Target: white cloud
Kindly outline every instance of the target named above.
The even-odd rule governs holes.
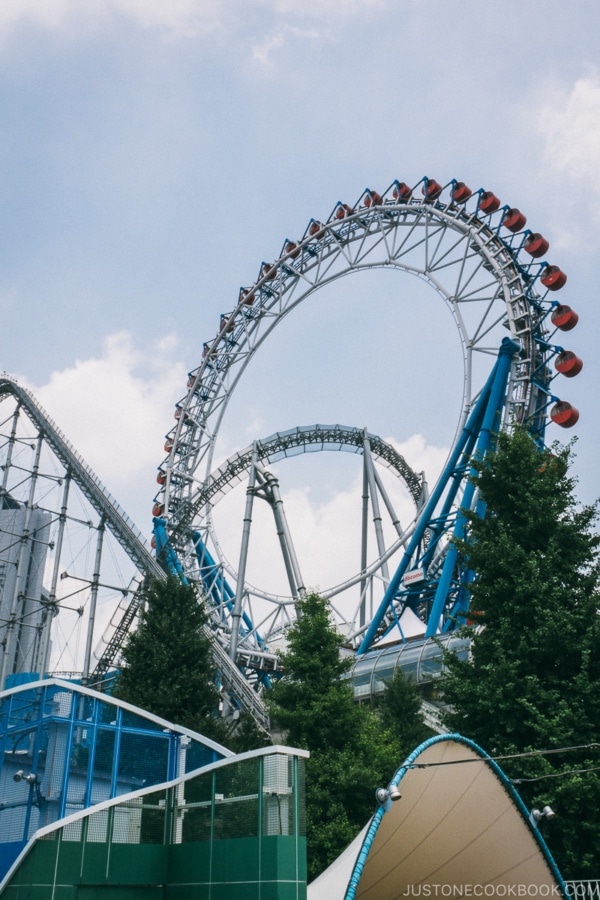
[[[47,29],[76,33],[96,30],[109,24],[116,18],[125,19],[144,29],[158,29],[177,37],[193,38],[240,21],[248,12],[266,10],[273,16],[293,20],[303,19],[339,24],[344,20],[383,6],[386,0],[330,0],[325,4],[316,4],[305,0],[200,0],[104,0],[8,0],[2,0],[0,7],[0,34],[6,34],[22,24],[30,24]],[[254,52],[257,59],[282,43],[286,35],[295,32],[302,36],[311,36],[311,32],[303,32],[285,25],[276,27],[261,47]]]
[[[539,113],[533,124],[542,140],[542,160],[545,180],[551,193],[561,199],[549,216],[556,238],[553,242],[554,248],[580,252],[587,245],[590,227],[600,228],[600,90],[600,75],[594,71],[570,84],[547,82],[538,96]]]
[[[297,19],[302,18],[329,22],[338,24],[345,19],[377,10],[387,5],[387,0],[329,0],[325,3],[315,3],[311,0],[256,0],[256,5],[271,9],[275,13]]]
[[[72,32],[96,30],[117,17],[130,21],[141,28],[158,28],[178,36],[193,37],[213,30],[229,19],[228,3],[221,0],[167,0],[85,0],[4,0],[0,6],[0,32],[7,33],[21,24],[32,24],[42,28]]]
[[[253,56],[254,60],[262,64],[266,64],[269,62],[271,53],[281,48],[286,42],[290,38],[306,40],[315,40],[319,38],[318,32],[313,29],[309,30],[303,29],[285,24],[276,27],[269,32],[265,40],[260,43],[255,45],[253,49]]]
[[[552,95],[542,106],[537,119],[538,129],[545,141],[544,157],[546,164],[574,181],[591,184],[596,192],[600,192],[600,181],[594,177],[600,168],[600,76],[594,74],[578,79],[570,89],[564,86],[552,91]]]
[[[171,336],[144,348],[138,347],[129,333],[119,332],[105,339],[103,354],[99,357],[79,360],[71,367],[53,372],[48,383],[41,386],[28,385],[39,401],[71,443],[103,481],[108,489],[144,532],[148,531],[152,498],[156,487],[154,480],[155,470],[162,460],[164,436],[173,423],[173,404],[185,391],[186,373],[177,359],[177,341]]]
[[[54,372],[45,386],[28,385],[51,417],[143,532],[149,533],[150,507],[155,488],[154,473],[163,456],[163,436],[173,423],[173,404],[184,392],[186,374],[178,360],[178,343],[172,336],[141,349],[128,332],[119,332],[106,339],[101,356],[77,360],[73,366]],[[302,572],[308,587],[326,590],[358,573],[360,566],[360,540],[362,476],[358,459],[356,473],[346,484],[342,478],[326,498],[306,484],[285,491],[285,462],[277,465],[281,473],[286,512]],[[255,503],[248,579],[261,588],[285,595],[289,593],[271,512],[265,503]],[[216,510],[217,532],[231,563],[237,567],[245,490],[242,484],[236,501],[231,493]],[[389,438],[416,471],[427,470],[431,486],[446,457],[447,450],[429,445],[418,433],[401,443]],[[382,476],[403,525],[407,526],[415,513],[409,496],[398,480],[382,469]],[[357,587],[345,598],[334,598],[335,606],[351,617],[357,601]],[[384,523],[387,547],[396,537],[384,511]],[[371,534],[369,557],[374,559],[375,541]],[[389,564],[392,573],[399,559]],[[313,463],[319,467],[318,454]]]

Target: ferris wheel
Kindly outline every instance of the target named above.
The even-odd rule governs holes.
[[[364,652],[381,641],[404,638],[403,617],[415,616],[429,636],[460,623],[465,610],[465,575],[456,572],[456,560],[447,561],[450,534],[460,518],[459,507],[476,501],[468,486],[468,458],[486,452],[491,431],[523,423],[542,444],[547,418],[565,428],[578,422],[578,410],[554,394],[553,379],[559,374],[570,378],[582,369],[582,361],[570,350],[555,342],[558,331],[569,332],[577,323],[577,313],[554,297],[568,280],[561,268],[546,261],[548,240],[527,228],[526,216],[485,189],[474,191],[455,179],[444,185],[426,176],[414,186],[395,180],[382,194],[366,189],[352,206],[338,202],[324,220],[311,219],[300,240],[285,240],[276,260],[262,263],[255,282],[241,289],[234,309],[221,316],[216,336],[204,345],[202,360],[189,374],[186,393],[175,407],[175,424],[167,435],[153,510],[156,551],[165,566],[200,584],[211,601],[214,626],[232,658],[242,665],[268,668],[273,643],[293,618],[295,603],[304,586],[276,479],[265,466],[286,456],[316,449],[339,449],[361,454],[364,461],[363,519],[366,525],[369,507],[376,531],[375,556],[367,562],[364,535],[361,562],[343,583],[325,591],[349,646]],[[261,439],[215,468],[215,446],[228,404],[249,363],[287,315],[323,288],[356,272],[388,268],[403,277],[413,275],[430,286],[451,313],[462,351],[462,404],[450,458],[431,497],[424,481],[391,446],[363,428],[348,426],[307,426]],[[288,595],[276,595],[246,582],[245,573],[252,505],[255,496],[266,500],[272,509],[291,588]],[[228,561],[215,531],[212,512],[217,500],[243,478],[249,479],[239,564]],[[376,469],[381,462],[405,484],[414,505],[414,519],[402,527],[397,523],[395,540],[387,547],[377,526],[380,499],[394,521],[394,511]],[[353,608],[349,610],[335,599],[358,584]],[[384,600],[372,605],[373,594],[379,590]],[[403,313],[399,311],[397,327],[401,335]],[[488,434],[487,443],[478,443],[481,432]]]

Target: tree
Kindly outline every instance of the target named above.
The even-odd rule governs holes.
[[[193,588],[173,576],[163,581],[154,580],[148,586],[145,605],[137,630],[130,635],[123,649],[123,661],[115,692],[115,696],[175,723],[184,726],[220,741],[225,737],[224,725],[218,715],[219,697],[210,643],[203,631],[203,626],[207,620],[206,613]]]
[[[269,701],[272,720],[276,727],[286,732],[286,740],[292,745],[310,750],[311,756],[307,763],[306,784],[308,874],[310,881],[336,858],[364,825],[375,810],[374,790],[379,786],[387,784],[401,761],[398,742],[373,711],[355,703],[351,686],[343,677],[352,665],[352,659],[340,657],[343,639],[334,628],[326,601],[313,592],[298,604],[298,618],[287,634],[288,650],[280,656],[285,675],[273,688]]]
[[[377,709],[383,727],[391,732],[397,740],[402,760],[422,742],[433,735],[432,730],[425,725],[421,707],[422,701],[415,683],[400,670],[396,670],[393,679],[387,683],[385,691],[380,700]]]
[[[517,429],[512,435],[500,434],[497,449],[477,470],[477,485],[488,508],[484,519],[469,515],[469,539],[458,546],[477,574],[472,589],[472,618],[481,628],[472,628],[472,661],[462,662],[448,654],[449,673],[443,684],[445,700],[452,706],[445,723],[479,743],[493,756],[578,746],[582,751],[524,757],[500,762],[529,806],[552,805],[557,817],[544,825],[546,839],[565,878],[596,878],[600,869],[600,779],[595,771],[565,774],[573,770],[590,770],[600,766],[598,752],[588,746],[598,740],[600,713],[599,537],[593,530],[596,506],[578,507],[574,497],[575,481],[568,475],[571,447],[540,451],[525,430]]]

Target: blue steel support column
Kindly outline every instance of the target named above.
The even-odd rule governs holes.
[[[223,605],[231,612],[235,595],[227,580],[222,573],[219,566],[204,543],[199,532],[193,531],[192,537],[202,580],[205,591],[215,606],[219,607]],[[243,612],[242,620],[249,633],[254,631],[253,624],[247,613]],[[206,575],[207,570],[215,575],[211,583]],[[264,646],[264,642],[257,633],[256,638],[260,646]]]
[[[504,404],[506,389],[512,358],[520,348],[514,341],[505,338],[502,343],[494,370],[495,374],[477,443],[474,460],[482,460],[490,447],[494,426],[497,426],[499,415]],[[425,633],[425,639],[436,635],[440,623],[458,556],[458,548],[453,542],[447,552]],[[475,492],[475,484],[469,476],[464,492],[462,506],[457,517],[452,537],[459,540],[463,538],[467,521],[464,510],[470,509]],[[472,466],[468,475],[475,476],[475,470]]]
[[[170,544],[166,528],[166,520],[157,516],[153,520],[153,528],[156,544],[156,557],[165,571],[170,575],[176,575],[181,579],[182,583],[187,585],[189,583],[186,577],[182,566],[173,547]]]
[[[358,650],[356,655],[361,655],[368,651],[387,609],[393,601],[413,557],[430,523],[436,508],[448,484],[453,477],[459,461],[464,452],[473,446],[482,427],[484,418],[499,369],[507,365],[507,372],[504,376],[503,388],[506,388],[506,380],[512,357],[519,346],[506,337],[502,343],[496,363],[470,414],[439,479],[422,512],[410,542],[400,563],[390,583]],[[456,478],[454,488],[454,495],[462,479]]]

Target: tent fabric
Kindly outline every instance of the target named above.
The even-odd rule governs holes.
[[[324,872],[307,886],[307,900],[343,900],[346,892],[346,888],[350,880],[355,864],[371,822],[369,822],[345,850]]]
[[[530,824],[527,810],[501,769],[474,743],[458,735],[442,735],[425,742],[411,754],[391,781],[400,788],[401,798],[379,809],[369,825],[357,856],[354,842],[350,846],[356,861],[350,880],[346,881],[347,868],[340,866],[336,874],[334,868],[345,854],[316,881],[329,886],[326,900],[396,900],[413,896],[426,898],[566,896],[565,886],[538,829]],[[323,893],[309,894],[309,900],[325,898]]]

